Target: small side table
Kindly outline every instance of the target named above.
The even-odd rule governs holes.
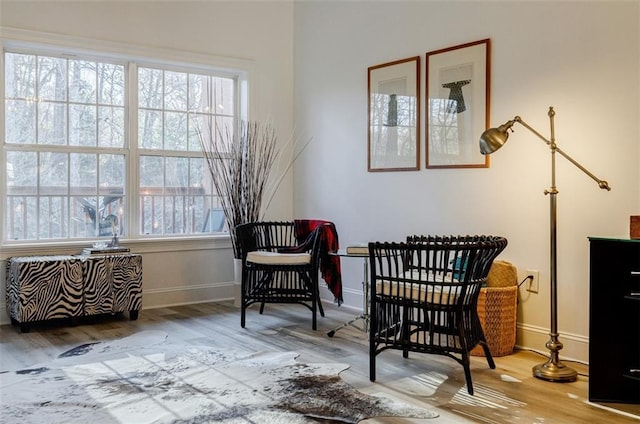
[[[342,257],[355,258],[363,258],[363,279],[362,283],[363,291],[363,313],[335,328],[327,333],[327,337],[333,337],[336,332],[350,325],[364,332],[368,332],[369,330],[370,319],[369,310],[369,300],[370,292],[369,288],[370,284],[369,279],[369,255],[362,253],[347,253],[345,248],[331,254]],[[354,323],[362,320],[362,326],[359,326]]]

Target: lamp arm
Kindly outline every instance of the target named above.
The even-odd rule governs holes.
[[[611,188],[607,181],[599,179],[592,173],[570,156],[559,148],[555,143],[553,143],[529,125],[518,116],[516,116],[512,121],[517,122],[526,128],[547,144],[550,148],[554,150],[582,171],[591,178],[598,183],[599,188],[604,189],[610,192]]]
[[[563,156],[563,157],[569,161],[591,178],[598,183],[599,188],[605,189],[610,192],[611,188],[607,181],[599,179],[592,173],[579,163],[563,151],[560,148],[556,147],[556,152]]]
[[[515,116],[517,117],[514,117],[513,121],[519,123],[533,133],[539,138],[543,141],[549,146],[551,147],[552,144],[550,140],[549,140],[532,127],[523,120],[520,116]]]

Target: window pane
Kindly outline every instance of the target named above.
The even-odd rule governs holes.
[[[139,68],[138,73],[138,92],[139,106],[145,108],[156,108],[158,109],[162,107],[163,92],[162,71],[148,68]]]
[[[195,112],[205,112],[209,113],[212,111],[211,104],[212,95],[211,82],[211,77],[203,75],[189,74],[189,110]]]
[[[190,179],[189,183],[191,198],[190,209],[191,211],[190,218],[192,222],[192,232],[204,232],[219,231],[220,217],[220,211],[208,166],[203,158],[193,158],[189,160],[190,166]],[[213,210],[218,207],[218,211]]]
[[[184,196],[176,195],[165,197],[164,222],[163,234],[182,234],[187,232],[185,216],[184,201]]]
[[[123,197],[118,195],[116,196],[104,196],[100,198],[101,212],[101,217],[99,226],[100,236],[105,236],[103,235],[111,236],[114,234],[121,234],[124,227],[124,223],[122,219],[124,208]]]
[[[107,147],[120,148],[124,147],[125,137],[125,129],[124,108],[118,107],[102,106],[98,108],[98,119],[99,139],[98,143],[100,147]]]
[[[213,207],[209,197],[199,196],[194,196],[192,199],[192,211],[193,231],[195,233],[199,232],[203,233],[214,232],[220,232],[221,228],[220,227],[220,216],[221,209]]]
[[[140,219],[141,217],[141,226],[143,234],[162,234],[162,227],[163,223],[162,218],[163,215],[162,200],[161,196],[146,195],[142,197]]]
[[[39,196],[39,208],[38,215],[39,221],[38,225],[39,239],[44,239],[67,238],[68,233],[66,224],[68,216],[67,197],[59,196]]]
[[[7,239],[11,240],[28,239],[35,239],[37,232],[37,197],[33,196],[7,196],[6,219],[7,235]]]
[[[166,112],[165,116],[164,149],[169,150],[186,150],[187,146],[187,114],[185,113]]]
[[[37,153],[33,152],[27,152],[9,151],[7,154],[7,194],[18,194],[27,195],[25,194],[35,195],[37,186]]]
[[[214,78],[214,101],[215,109],[213,112],[218,114],[233,115],[235,114],[235,98],[234,81],[229,78]]]
[[[188,117],[188,127],[189,131],[188,138],[188,151],[200,151],[202,148],[200,138],[201,136],[206,138],[210,132],[210,128],[212,128],[210,115],[190,113]]]
[[[66,59],[47,57],[38,57],[38,76],[39,80],[38,93],[39,100],[55,100],[62,101],[66,100],[67,84]]]
[[[38,102],[38,144],[53,145],[62,145],[66,144],[66,108],[65,104],[46,102]]]
[[[29,100],[7,100],[5,110],[6,114],[5,118],[6,132],[6,142],[14,144],[35,144],[36,116],[36,102]]]
[[[234,124],[235,118],[231,117],[198,115],[192,114],[191,121],[193,130],[190,141],[190,150],[201,151],[202,147],[200,143],[204,143],[206,150],[214,149],[223,152],[228,151],[228,147],[223,141],[223,137],[227,140],[232,140],[234,135]]]
[[[203,158],[190,158],[189,161],[189,179],[188,184],[190,188],[190,194],[203,194],[208,187],[208,182],[210,179],[210,175],[207,168],[205,168],[205,162]]]
[[[9,98],[15,98],[35,100],[36,96],[35,75],[36,77],[36,57],[32,55],[17,54],[11,53],[5,53],[5,95]]]
[[[162,122],[161,113],[157,111],[147,110],[142,109],[139,113],[138,126],[138,132],[140,147],[147,149],[162,149]]]
[[[96,104],[96,87],[97,83],[96,72],[96,64],[97,63],[79,60],[69,60],[68,64],[69,70],[69,99],[73,102]]]
[[[235,114],[235,80],[231,78],[225,78],[194,74],[189,74],[189,111],[233,115]]]
[[[125,183],[125,157],[122,155],[102,154],[99,156],[100,162],[100,167],[99,184],[101,192],[116,193],[122,194]]]
[[[80,105],[75,105],[73,104],[69,106],[69,144],[73,146],[96,146],[96,109],[94,106]]]
[[[95,205],[97,204],[94,198],[84,197],[72,197],[71,200],[72,208],[71,206],[70,237],[86,238],[93,237],[97,237],[99,233],[97,225],[98,224]]]
[[[124,66],[104,63],[100,63],[98,66],[98,74],[99,92],[98,103],[105,105],[111,105],[124,106],[125,81],[124,74]]]
[[[97,158],[96,154],[70,153],[70,193],[73,194],[89,196],[97,194]]]
[[[78,199],[81,215],[85,224],[85,235],[89,237],[98,237],[101,235],[100,226],[103,220],[103,208],[101,205],[101,200],[95,195],[91,196],[86,196]]]
[[[140,156],[140,186],[142,192],[144,193],[146,189],[153,187],[163,187],[164,181],[163,175],[164,171],[163,158],[154,156]]]
[[[185,111],[187,107],[187,74],[183,73],[172,72],[166,71],[165,74],[165,86],[164,84],[165,94],[164,98],[165,102],[164,108],[170,110],[176,110]]]
[[[68,191],[68,154],[64,153],[42,152],[39,156],[39,181],[41,194],[66,194]]]
[[[180,157],[166,157],[166,179],[165,186],[169,187],[185,189],[189,188],[189,165],[188,158]],[[184,192],[184,190],[180,190],[178,191],[174,190],[173,193]]]

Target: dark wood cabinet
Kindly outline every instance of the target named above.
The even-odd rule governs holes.
[[[640,240],[598,238],[590,236],[590,308],[589,347],[589,400],[599,402],[640,403]]]

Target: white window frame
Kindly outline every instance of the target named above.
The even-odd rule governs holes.
[[[249,101],[252,97],[249,91],[255,91],[254,84],[250,83],[255,72],[255,63],[251,60],[140,46],[24,30],[0,27],[0,40],[3,50],[17,51],[31,54],[54,55],[77,56],[122,62],[128,62],[129,81],[137,81],[137,75],[131,80],[132,73],[137,72],[137,66],[161,67],[178,71],[224,74],[237,78],[237,106],[236,116],[240,119],[249,119],[250,113]],[[127,220],[126,240],[137,242],[164,239],[170,244],[191,239],[207,239],[224,237],[228,240],[228,235],[190,234],[156,236],[140,234],[138,215],[139,207],[139,171],[138,166],[140,154],[137,144],[137,114],[132,112],[130,105],[137,105],[137,90],[129,86],[126,122],[128,137],[126,169],[127,177],[125,190],[127,194],[127,206],[124,212]],[[84,239],[62,239],[49,241],[35,240],[4,240],[0,242],[3,247],[36,245],[63,246],[86,245]],[[3,209],[5,204],[6,170],[0,173],[0,194]],[[4,53],[0,57],[0,75],[3,82],[0,86],[0,96],[4,99]],[[0,111],[0,132],[4,141],[5,130],[4,101]],[[0,220],[0,234],[5,235],[4,220]],[[3,147],[0,159],[6,164],[6,151]]]

